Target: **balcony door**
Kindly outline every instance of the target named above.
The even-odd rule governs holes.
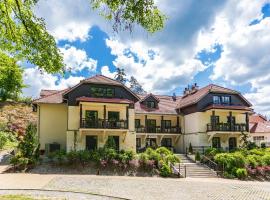
[[[121,124],[119,124],[120,116],[119,112],[109,111],[108,114],[108,124],[109,128],[116,128],[121,126]]]
[[[90,128],[95,128],[97,126],[98,120],[98,113],[97,111],[87,110],[85,112],[85,116],[86,126]]]
[[[155,133],[156,131],[156,120],[152,119],[148,119],[147,122],[147,132],[151,133]]]

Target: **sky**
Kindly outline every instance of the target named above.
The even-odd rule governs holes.
[[[61,51],[68,71],[65,75],[41,73],[36,66],[29,65],[24,67],[24,82],[29,86],[23,90],[24,96],[38,97],[41,89],[63,89],[74,85],[84,78],[98,74],[102,74],[113,78],[117,67],[124,69],[128,78],[133,75],[148,93],[172,95],[175,91],[176,95],[182,95],[183,89],[188,85],[195,83],[202,87],[212,83],[240,91],[253,105],[254,111],[270,117],[270,0],[203,0],[199,1],[195,0],[181,1],[177,0],[155,1],[160,10],[168,17],[164,29],[154,34],[149,34],[140,27],[135,25],[133,32],[122,32],[116,33],[112,31],[112,23],[105,20],[95,11],[91,10],[89,0],[40,0],[35,10],[37,16],[44,18],[49,32],[54,36]]]

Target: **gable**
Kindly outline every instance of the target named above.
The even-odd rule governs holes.
[[[86,83],[86,82],[81,84],[74,89],[65,94],[64,97],[68,101],[68,105],[76,105],[77,103],[76,99],[82,97],[107,98],[110,98],[127,99],[133,102],[137,102],[138,100],[130,91],[120,85],[110,85],[104,84]]]

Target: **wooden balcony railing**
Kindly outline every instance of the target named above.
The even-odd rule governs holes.
[[[237,132],[248,131],[247,128],[246,124],[242,123],[243,124],[232,124],[232,125],[228,123],[221,123],[213,124],[209,123],[208,125],[207,123],[207,129],[208,133],[210,131],[220,131]]]
[[[162,128],[159,126],[151,127],[147,127],[142,126],[135,128],[137,133],[174,133],[176,134],[181,133],[181,128],[179,127],[174,126],[167,128]]]
[[[104,119],[93,120],[87,119],[83,119],[82,118],[80,127],[82,128],[86,128],[107,129],[128,129],[128,121],[126,120],[117,120],[119,121]]]

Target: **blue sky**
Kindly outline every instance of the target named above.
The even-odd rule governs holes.
[[[69,70],[63,77],[56,74],[39,73],[35,66],[30,66],[25,70],[24,81],[30,86],[24,90],[24,95],[36,97],[42,88],[60,89],[74,85],[82,79],[97,74],[102,74],[113,77],[116,67],[124,68],[128,76],[135,76],[148,92],[170,95],[174,92],[181,96],[184,87],[195,82],[201,87],[212,83],[235,89],[243,93],[254,105],[255,110],[263,114],[269,115],[270,105],[270,56],[270,0],[250,0],[241,1],[235,0],[204,0],[200,1],[192,0],[179,3],[179,0],[156,1],[157,5],[168,17],[165,28],[161,31],[152,35],[147,33],[139,27],[135,25],[133,33],[121,32],[117,34],[112,32],[111,23],[105,20],[89,7],[89,0],[61,0],[57,1],[47,0],[39,3],[36,9],[37,15],[45,19],[48,29],[55,38],[60,49],[63,54],[66,65]]]

